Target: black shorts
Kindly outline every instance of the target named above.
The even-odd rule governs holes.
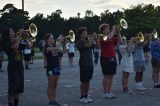
[[[31,54],[24,54],[24,60],[26,61],[30,61],[31,59]]]
[[[100,62],[102,70],[103,75],[112,75],[116,74],[117,63],[116,58],[106,58],[101,56],[100,58]]]
[[[93,66],[80,66],[80,81],[84,83],[87,82],[91,80],[93,75]]]
[[[68,53],[68,57],[72,58],[73,56],[74,58],[74,53]]]
[[[63,53],[58,53],[58,57],[63,57]]]
[[[151,59],[152,67],[159,68],[160,68],[160,61],[159,61],[154,58]]]

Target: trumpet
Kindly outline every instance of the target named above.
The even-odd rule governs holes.
[[[139,42],[144,42],[144,36],[142,32],[139,32],[136,38],[138,41]]]
[[[158,34],[156,30],[154,29],[152,33],[150,35],[149,33],[149,38],[153,38],[157,39],[158,38]]]
[[[73,31],[71,29],[69,32],[69,35],[64,38],[66,39],[70,39],[73,43],[75,40],[75,35]]]
[[[116,33],[121,31],[123,29],[121,28],[126,29],[128,28],[128,24],[126,20],[124,19],[120,19],[119,23],[120,21],[120,25],[117,25],[116,28]],[[99,34],[99,37],[103,37],[104,42],[106,39],[107,41],[107,35],[105,35]]]
[[[34,23],[32,23],[29,26],[28,30],[23,30],[23,29],[20,29],[19,32],[15,33],[17,37],[24,37],[25,39],[29,39],[31,34],[31,35],[32,38],[35,38],[37,36],[38,31],[36,25]],[[30,33],[28,34],[28,32]],[[30,34],[30,35],[29,34]]]

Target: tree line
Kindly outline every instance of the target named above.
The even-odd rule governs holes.
[[[61,33],[62,35],[67,36],[70,29],[71,31],[71,29],[76,33],[77,29],[81,26],[83,26],[87,27],[88,33],[90,34],[94,32],[99,33],[99,25],[103,23],[107,23],[112,26],[113,25],[119,25],[120,18],[124,18],[127,22],[129,26],[127,30],[122,30],[122,35],[125,35],[128,39],[136,33],[142,31],[140,32],[147,33],[151,33],[153,29],[156,29],[158,33],[159,31],[160,33],[160,6],[155,7],[154,5],[150,4],[147,5],[143,4],[139,4],[135,6],[131,6],[128,8],[121,11],[119,10],[116,11],[111,13],[108,9],[103,12],[101,12],[100,16],[94,14],[92,10],[86,10],[85,12],[85,16],[83,17],[82,18],[80,13],[77,13],[77,16],[66,19],[65,18],[61,16],[63,12],[59,9],[51,13],[51,15],[47,15],[45,18],[42,13],[38,13],[34,16],[29,18],[29,12],[27,11],[22,11],[22,9],[20,9],[16,8],[13,4],[6,4],[0,11],[0,31],[5,28],[7,27],[11,27],[16,32],[21,28],[28,29],[29,24],[32,23],[36,24],[38,31],[37,40],[39,40],[43,39],[46,32],[50,32],[53,33],[54,37],[57,38]],[[78,37],[75,38],[78,39]]]

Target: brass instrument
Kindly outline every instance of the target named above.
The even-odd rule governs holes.
[[[128,24],[126,20],[124,19],[120,19],[120,26],[125,29],[129,28],[128,27]]]
[[[158,38],[158,34],[156,30],[154,29],[152,33],[150,34],[150,38],[156,38],[154,39]]]
[[[144,36],[142,32],[139,32],[136,38],[138,41],[143,42],[144,42]]]
[[[31,34],[32,38],[35,38],[36,37],[38,32],[37,28],[35,24],[31,23],[29,26],[28,30],[20,29],[19,32],[16,33],[16,36],[20,37],[24,37],[25,39],[29,39]],[[29,35],[28,33],[29,31]]]
[[[73,31],[71,30],[69,31],[69,35],[64,38],[69,39],[73,42],[75,41],[75,35]]]
[[[127,29],[128,28],[128,24],[126,20],[124,19],[120,19],[120,25],[117,25],[116,28],[116,32],[120,32],[121,30],[121,26],[123,29]],[[100,33],[100,37],[104,36],[103,37],[104,42],[106,39],[107,41],[107,35],[101,35]]]

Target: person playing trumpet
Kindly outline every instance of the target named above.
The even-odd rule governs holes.
[[[159,75],[160,71],[160,42],[158,38],[153,38],[152,42],[151,43],[151,53],[152,57],[151,61],[153,70],[152,75],[153,80],[154,84],[154,88],[160,88],[160,78],[159,80],[160,76],[160,73]]]
[[[80,102],[83,103],[90,103],[94,101],[92,99],[88,97],[89,89],[90,82],[92,78],[93,74],[93,64],[92,51],[93,41],[88,41],[87,37],[88,39],[87,31],[86,27],[80,27],[77,32],[77,35],[80,36],[80,40],[77,43],[77,47],[80,53],[79,63],[80,71],[80,80],[81,82],[80,87],[81,93]]]
[[[122,76],[122,80],[123,92],[126,93],[133,93],[133,91],[131,91],[128,87],[128,82],[130,73],[133,73],[133,57],[132,53],[134,46],[132,43],[132,38],[128,43],[127,45],[127,42],[126,37],[123,36],[122,38],[122,42],[120,42],[119,48],[120,52],[122,55],[122,57],[120,65],[120,70],[121,70],[123,75]]]
[[[19,95],[24,92],[24,71],[22,55],[19,44],[20,40],[20,39],[15,36],[15,34],[11,28],[8,28],[4,29],[2,33],[2,37],[1,44],[2,50],[4,50],[8,58],[8,69],[7,67],[8,73],[8,106],[18,106],[19,99]],[[20,37],[19,35],[18,37]]]
[[[49,101],[48,106],[61,106],[60,104],[56,102],[56,91],[57,87],[60,74],[60,65],[58,55],[58,51],[59,51],[57,46],[56,45],[54,41],[53,35],[50,33],[48,33],[46,34],[44,39],[46,44],[45,47],[44,52],[46,57],[47,65],[46,72],[48,79],[48,91],[47,89],[48,97]]]
[[[136,90],[138,90],[143,91],[147,89],[143,86],[143,73],[146,69],[145,62],[144,50],[143,52],[144,43],[143,45],[144,38],[142,34],[143,33],[138,33],[135,35],[134,42],[133,40],[134,44],[135,48],[134,46],[133,57],[134,69],[136,73],[135,78],[136,86]]]
[[[106,98],[114,98],[116,97],[111,91],[112,84],[114,75],[116,74],[117,61],[116,60],[116,51],[115,49],[118,43],[121,42],[121,38],[120,29],[114,25],[112,28],[111,33],[109,28],[110,28],[109,24],[103,24],[101,25],[100,25],[99,29],[100,33],[101,33],[104,35],[101,37],[100,41],[100,45],[101,53],[100,60],[103,76],[103,86],[104,92],[103,97]],[[105,38],[103,36],[104,36],[108,38],[103,39]]]

